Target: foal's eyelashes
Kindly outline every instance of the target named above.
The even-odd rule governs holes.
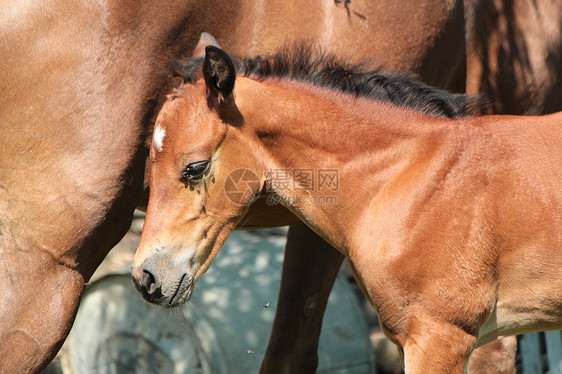
[[[210,162],[208,159],[203,161],[198,161],[188,164],[182,174],[183,177],[189,180],[199,180],[203,178],[205,173],[208,169]]]

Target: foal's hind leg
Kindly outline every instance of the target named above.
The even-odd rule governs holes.
[[[509,336],[486,344],[475,349],[470,356],[467,367],[467,374],[516,374],[516,368],[515,364],[517,349],[517,342],[515,336]]]
[[[405,374],[439,373],[446,374],[462,374],[469,356],[476,343],[477,338],[457,326],[448,323],[437,321],[424,321],[407,333],[407,337],[403,343]]]
[[[329,295],[343,260],[344,256],[323,240],[305,225],[298,225],[290,228],[285,253],[281,286],[275,320],[264,360],[261,367],[260,373],[314,373],[318,364],[317,350],[323,317]]]

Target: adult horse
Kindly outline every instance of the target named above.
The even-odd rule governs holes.
[[[527,114],[542,114],[551,113],[562,109],[562,2],[555,0],[536,1],[518,0],[466,0],[465,5],[467,38],[467,93],[485,93],[491,98],[490,113]]]
[[[207,46],[205,57],[191,59],[184,67],[185,84],[172,94],[157,118],[150,156],[150,196],[145,223],[132,271],[134,282],[147,300],[168,307],[180,305],[190,298],[195,283],[207,270],[231,231],[245,214],[251,201],[263,192],[278,196],[281,202],[348,258],[360,287],[376,309],[384,330],[403,352],[406,373],[462,373],[474,346],[508,335],[562,328],[562,227],[560,182],[562,177],[562,112],[540,117],[493,116],[453,119],[434,116],[434,107],[457,104],[459,97],[418,85],[399,75],[383,75],[340,65],[322,55],[312,58],[306,49],[263,58],[234,59],[217,47]],[[232,199],[228,192],[236,188],[236,179],[248,182],[242,198]],[[303,179],[303,171],[313,174]]]
[[[427,83],[461,91],[464,87],[464,49],[463,4],[459,1],[344,2],[298,1],[270,4],[251,1],[170,1],[166,2],[111,0],[103,2],[80,2],[65,0],[49,0],[37,3],[13,0],[3,4],[0,14],[0,54],[3,59],[0,75],[0,265],[3,276],[0,280],[0,372],[5,373],[38,372],[53,358],[69,331],[85,284],[108,251],[125,233],[142,192],[146,143],[154,115],[171,86],[169,63],[171,57],[189,55],[202,31],[211,31],[232,53],[269,53],[288,41],[302,38],[315,42],[342,57],[383,61],[390,68],[417,72]],[[318,333],[323,310],[322,295],[327,295],[342,257],[338,253],[326,251],[325,259],[328,282],[309,283],[303,297],[295,294],[298,314],[302,315],[302,301],[317,292],[319,302],[314,313],[295,326],[288,322],[286,331]],[[315,343],[302,336],[292,346],[314,358]],[[272,347],[268,354],[272,362],[298,362],[298,356],[280,358],[285,352]],[[300,226],[300,232],[290,234],[290,242],[312,234]],[[289,245],[289,258],[296,264],[295,250]]]

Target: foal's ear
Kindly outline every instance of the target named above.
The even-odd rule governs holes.
[[[203,64],[203,75],[206,83],[208,96],[210,103],[219,104],[228,98],[233,90],[236,76],[234,64],[228,54],[223,51],[219,48],[212,46],[207,46],[205,49],[205,56]]]
[[[196,57],[203,56],[205,53],[205,48],[210,45],[215,47],[220,48],[220,47],[216,39],[210,34],[204,31],[201,35],[199,40],[193,51],[192,56],[192,57]]]

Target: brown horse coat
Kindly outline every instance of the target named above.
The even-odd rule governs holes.
[[[229,199],[225,192],[230,176],[242,169],[255,174],[256,183],[248,183],[247,198],[268,191],[349,259],[360,285],[377,310],[382,325],[389,337],[404,351],[406,372],[462,373],[471,350],[476,346],[502,336],[562,327],[562,231],[562,195],[559,187],[562,176],[562,112],[542,117],[493,116],[455,119],[437,118],[420,110],[440,101],[453,102],[458,98],[435,91],[429,98],[408,81],[396,76],[386,78],[362,72],[345,71],[340,80],[342,68],[329,62],[324,66],[297,58],[248,59],[233,64],[229,56],[216,47],[207,47],[202,69],[203,79],[187,74],[188,82],[166,102],[155,125],[161,136],[155,137],[151,151],[150,182],[151,193],[145,225],[133,268],[134,282],[147,300],[169,307],[186,302],[197,279],[206,271],[232,229],[248,210],[248,205]],[[336,171],[339,183],[331,190],[303,183],[295,173],[300,170]],[[372,89],[366,82],[393,87],[394,95],[371,98]],[[288,181],[280,180],[276,171],[284,170]],[[331,193],[337,202],[327,202],[326,195]],[[236,69],[244,75],[235,79]],[[410,105],[422,101],[420,107]]]
[[[371,2],[356,0],[352,2],[285,2],[280,9],[278,4],[249,1],[217,3],[170,1],[165,5],[152,1],[139,3],[111,0],[102,4],[47,0],[39,4],[8,1],[0,12],[0,51],[3,61],[0,71],[0,266],[5,276],[0,282],[0,293],[4,296],[0,312],[0,372],[38,372],[54,356],[70,328],[84,284],[113,244],[120,239],[128,226],[142,187],[146,138],[150,135],[152,119],[170,88],[168,62],[171,56],[182,56],[191,51],[202,31],[209,31],[234,53],[268,53],[286,42],[303,38],[318,42],[338,55],[386,62],[387,66],[419,73],[423,80],[432,84],[462,91],[464,84],[464,11],[461,1],[435,1]],[[296,343],[291,330],[319,331],[323,306],[335,275],[333,270],[326,280],[317,276],[310,282],[294,282],[304,295],[298,296],[288,282],[282,289],[282,300],[292,300],[282,308],[285,315],[294,310],[290,305],[304,305],[309,294],[319,293],[319,307],[309,319],[299,319],[304,325],[281,322],[274,332],[281,331],[271,346],[273,352],[282,354],[284,364],[293,365],[313,359],[314,354],[304,350],[283,351]],[[288,243],[287,269],[293,269],[310,260],[297,249],[302,246],[310,247],[317,237],[301,226]],[[545,83],[560,82],[560,75],[553,78],[533,69],[538,83],[529,88],[540,91]],[[320,248],[319,253],[326,253],[328,269],[337,269],[341,258]],[[500,10],[498,20],[511,20],[511,13],[495,3]],[[560,42],[553,34],[552,44],[541,46],[555,51]],[[550,16],[556,22],[557,12],[541,12],[541,17]],[[511,77],[494,75],[494,79],[512,81]],[[508,29],[518,31],[521,25],[516,24]],[[281,367],[276,356],[272,367]],[[487,56],[481,55],[485,64],[492,60]],[[312,347],[306,337],[302,345]],[[505,107],[507,111],[519,111],[514,107]]]

